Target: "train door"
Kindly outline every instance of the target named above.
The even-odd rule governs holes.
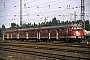
[[[50,30],[48,30],[48,38],[50,41]]]
[[[59,38],[59,31],[60,30],[56,29],[56,40],[60,39]]]
[[[49,39],[53,40],[51,41],[56,40],[56,35],[57,37],[56,33],[56,29],[50,29],[49,34]]]
[[[26,39],[28,39],[28,31],[26,31]]]
[[[7,31],[7,39],[9,39],[9,33]]]
[[[12,38],[12,31],[11,33],[11,40]]]
[[[17,33],[17,39],[19,39],[19,30]]]
[[[4,42],[5,35],[4,31],[3,34],[3,40]]]

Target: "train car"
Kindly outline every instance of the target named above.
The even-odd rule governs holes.
[[[31,28],[23,29],[9,30],[3,31],[3,39],[7,40],[11,40],[9,39],[14,40],[35,40],[38,41],[36,40],[41,41],[39,40],[44,41],[55,41],[53,40],[57,41],[64,40],[62,41],[73,42],[81,42],[83,40],[84,36],[84,30],[80,25],[74,24],[75,25],[70,25],[56,26],[51,26],[43,27]]]
[[[40,30],[42,30],[40,38],[43,39],[54,41],[52,40],[58,40],[59,41],[60,40],[70,42],[81,42],[84,38],[84,30],[80,25],[74,24],[76,25],[69,25],[57,26],[45,27],[41,27]]]

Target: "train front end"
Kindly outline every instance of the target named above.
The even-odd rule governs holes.
[[[78,42],[82,42],[82,41],[84,38],[84,29],[80,26],[74,26],[70,27],[69,31],[70,29],[69,34],[69,35],[72,39],[73,41]]]

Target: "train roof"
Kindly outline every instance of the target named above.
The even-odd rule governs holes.
[[[38,27],[34,28],[36,27],[32,28],[26,28],[20,29],[8,30],[3,31],[6,32],[17,31],[17,30],[20,31],[32,30],[45,29],[53,28],[64,27],[77,26],[82,26],[78,24],[70,24],[68,25],[64,25],[52,26],[48,26],[42,27]]]

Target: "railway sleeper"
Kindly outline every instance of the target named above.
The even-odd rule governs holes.
[[[35,49],[41,49],[50,50],[58,51],[71,52],[72,51],[74,53],[78,53],[85,54],[89,54],[90,52],[90,51],[85,51],[75,50],[63,49],[59,49],[55,48],[57,49],[53,48],[42,47],[38,47],[38,48]],[[26,46],[23,48],[34,48],[34,49],[36,48],[33,46]],[[6,47],[5,49],[7,49]],[[13,45],[12,44],[12,46],[13,46]],[[14,50],[14,49],[13,48],[13,50]]]

